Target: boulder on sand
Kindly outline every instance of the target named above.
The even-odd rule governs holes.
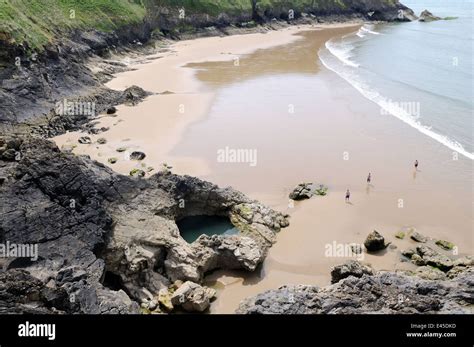
[[[289,194],[289,198],[293,200],[299,200],[308,199],[312,197],[314,195],[312,191],[312,183],[301,183],[296,187],[295,187],[293,191]]]
[[[117,110],[116,107],[112,106],[108,108],[106,112],[106,113],[110,115],[111,114],[115,114]]]
[[[386,248],[389,244],[386,244],[383,236],[375,230],[373,232],[368,235],[364,243],[365,248],[366,247],[367,251],[372,252],[378,251]]]
[[[130,154],[130,159],[133,160],[143,160],[146,156],[146,154],[142,152],[138,151],[135,151]]]

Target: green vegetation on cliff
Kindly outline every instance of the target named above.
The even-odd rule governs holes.
[[[117,0],[0,0],[0,39],[13,44],[21,44],[26,42],[33,50],[41,48],[64,31],[76,29],[95,29],[107,32],[129,24],[137,23],[143,20],[146,11],[140,1]]]
[[[243,12],[252,12],[252,0],[149,0],[149,2],[161,5],[159,6],[184,8],[186,12],[193,13],[205,13],[211,16],[216,16],[222,13],[230,14],[230,15]]]
[[[166,23],[169,30],[182,27],[200,28],[217,22],[220,26],[254,20],[270,20],[274,18],[287,19],[292,9],[296,19],[302,12],[320,15],[350,15],[356,13],[364,16],[369,11],[393,9],[400,4],[395,0],[234,0],[0,0],[0,45],[4,44],[13,46],[26,43],[31,50],[38,50],[54,40],[68,35],[71,30],[96,30],[108,32],[134,24],[146,21],[154,28],[161,29],[160,24]]]

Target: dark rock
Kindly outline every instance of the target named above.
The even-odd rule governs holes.
[[[411,262],[418,266],[423,266],[427,264],[419,254],[413,254],[411,257]]]
[[[451,278],[455,278],[466,272],[470,271],[470,269],[472,266],[473,265],[468,266],[456,265],[454,267],[449,270],[446,274],[447,277],[453,279]]]
[[[427,10],[423,10],[425,11],[422,11],[419,17],[419,21],[422,22],[428,22],[435,21],[443,19],[442,18],[435,16],[430,12]]]
[[[146,156],[146,154],[142,152],[138,151],[133,151],[130,155],[130,159],[133,160],[143,160]]]
[[[91,144],[92,142],[91,138],[87,136],[83,136],[78,139],[78,142],[81,144]]]
[[[68,295],[64,289],[60,288],[49,288],[40,280],[32,276],[26,270],[13,269],[5,272],[0,272],[0,314],[33,314],[60,313],[69,309]]]
[[[6,142],[6,147],[10,149],[14,149],[15,151],[19,151],[22,143],[23,142],[20,138],[14,137],[13,138],[9,138]]]
[[[364,245],[369,252],[374,252],[385,249],[388,245],[389,244],[385,244],[385,240],[383,236],[381,234],[374,230],[373,232],[368,235],[364,243]]]
[[[422,263],[428,265],[438,268],[443,271],[449,271],[454,265],[453,261],[449,257],[442,254],[427,246],[418,246],[416,249],[417,253],[421,258],[417,264],[418,265]],[[412,258],[413,261],[413,255]]]
[[[110,106],[112,107],[107,108],[106,113],[110,115],[111,114],[115,114],[117,110],[115,106]]]
[[[295,187],[294,190],[289,194],[289,198],[295,200],[300,200],[307,199],[311,198],[314,194],[312,191],[312,183],[302,183]]]
[[[4,151],[1,157],[3,160],[8,161],[13,161],[16,159],[17,155],[18,152],[14,149],[13,148],[9,148]]]
[[[351,260],[343,264],[335,267],[331,270],[331,283],[337,283],[342,279],[346,278],[350,276],[361,277],[365,274],[370,276],[374,274],[373,269],[368,266],[362,264],[357,261]]]
[[[58,273],[56,280],[57,283],[62,284],[66,282],[74,282],[87,278],[87,274],[84,270],[79,267],[77,267],[71,266],[73,267],[69,267],[61,269]]]
[[[412,257],[416,252],[415,250],[411,249],[406,249],[408,250],[403,250],[402,249],[401,254],[404,256],[410,259],[412,258]]]

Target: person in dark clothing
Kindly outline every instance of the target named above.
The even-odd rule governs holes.
[[[417,171],[418,168],[418,164],[419,166],[418,160],[415,160],[414,166]]]
[[[369,172],[367,179],[367,184],[370,184],[371,182],[371,173]]]
[[[350,201],[350,193],[349,189],[347,189],[345,197],[345,201],[348,202]]]

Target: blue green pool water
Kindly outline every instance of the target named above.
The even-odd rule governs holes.
[[[211,236],[212,235],[228,235],[237,234],[238,230],[233,226],[227,218],[218,216],[190,216],[192,217],[187,217],[177,222],[178,227],[180,231],[181,236],[189,243],[194,242],[197,238],[203,234]]]

